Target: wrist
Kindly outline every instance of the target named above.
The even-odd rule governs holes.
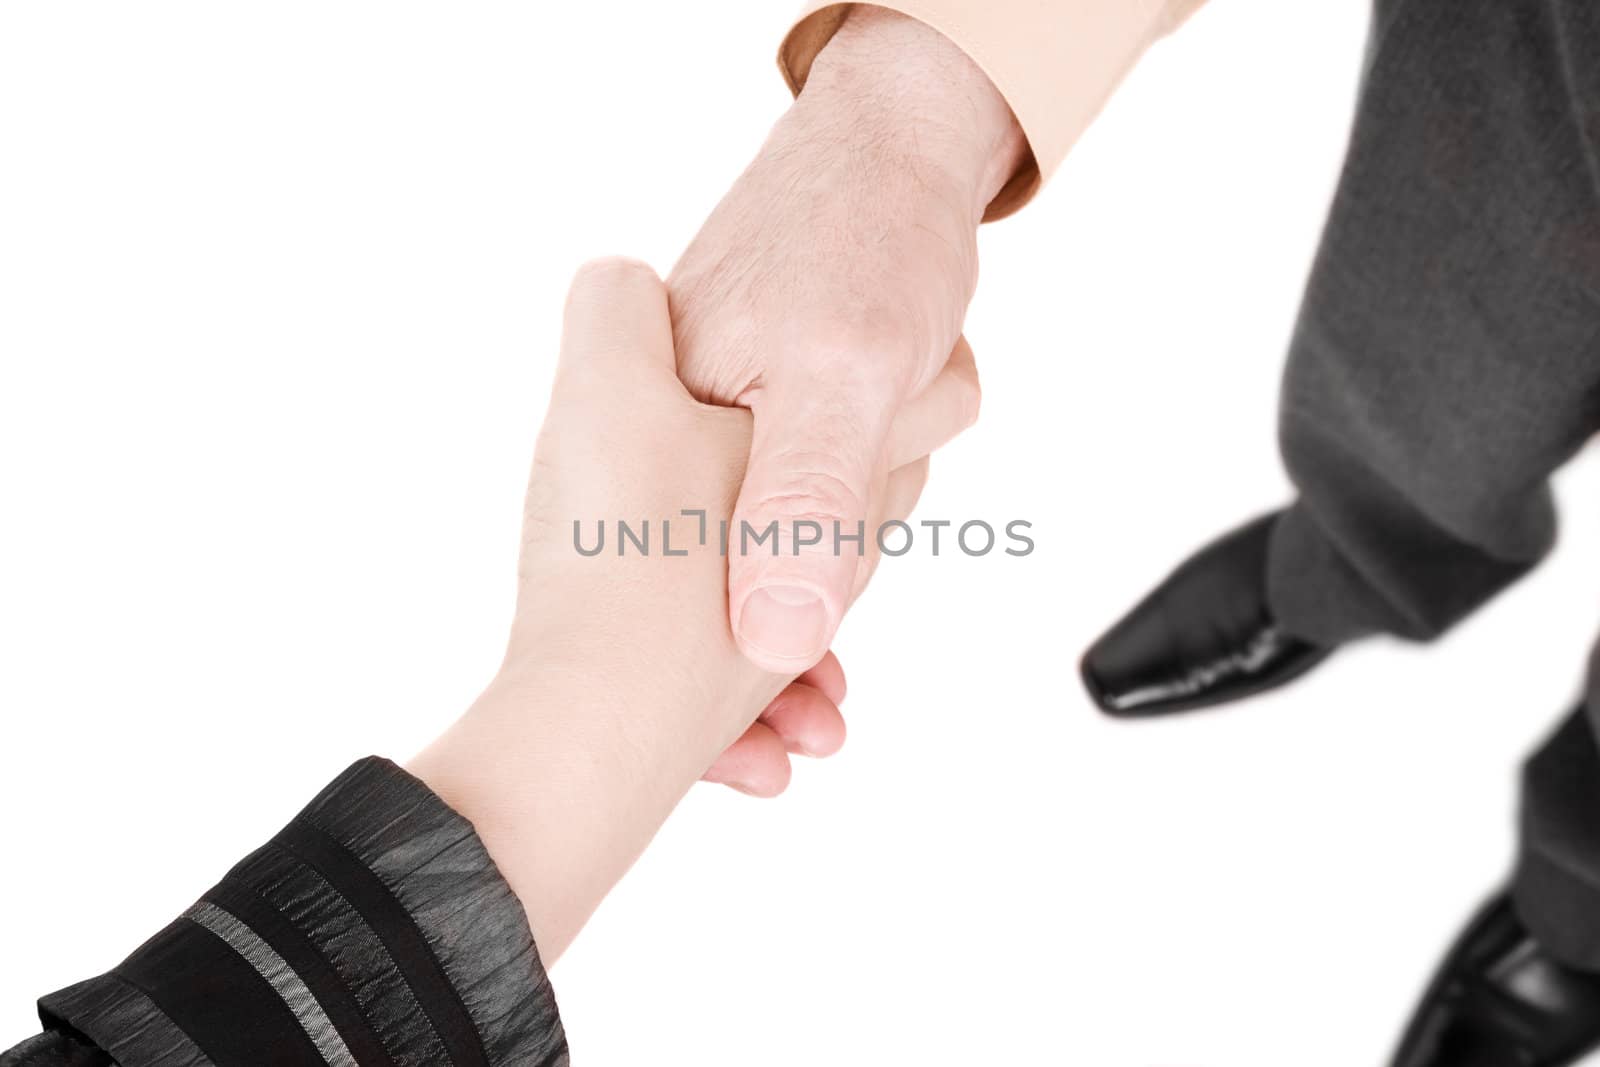
[[[715,695],[694,693],[678,671],[618,671],[590,662],[581,669],[565,669],[559,657],[533,662],[525,659],[502,670],[462,718],[409,764],[407,768],[471,823],[523,907],[547,965],[564,951],[597,905],[641,853],[691,785],[742,728],[732,703],[762,699],[734,685]]]
[[[1024,135],[1008,104],[986,74],[952,41],[920,21],[885,8],[856,6],[817,57],[792,113],[802,121],[829,123],[848,132],[857,143],[901,154],[921,169],[933,168],[949,185],[976,204],[977,215],[1026,161],[1028,149]]]

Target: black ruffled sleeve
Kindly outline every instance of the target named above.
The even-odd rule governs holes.
[[[553,995],[521,907],[470,825],[416,779],[389,761],[370,757],[347,769],[274,838],[235,866],[217,886],[110,972],[46,996],[38,1004],[46,1033],[0,1055],[0,1067],[118,1063],[125,1067],[254,1067],[258,1065],[452,1067],[565,1067],[568,1049]]]

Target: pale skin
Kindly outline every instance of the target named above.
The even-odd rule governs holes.
[[[537,446],[524,518],[518,602],[501,670],[466,714],[410,763],[408,768],[473,824],[522,905],[546,961],[558,958],[608,890],[640,854],[678,801],[730,742],[751,730],[768,730],[755,720],[780,695],[834,684],[827,675],[815,675],[816,686],[794,684],[795,673],[768,673],[741,654],[726,621],[726,563],[713,539],[704,548],[687,539],[685,557],[604,554],[585,558],[572,545],[572,521],[585,515],[676,515],[686,504],[709,509],[712,523],[731,515],[748,462],[753,420],[749,412],[695,401],[677,377],[666,289],[648,267],[626,259],[593,263],[577,273],[568,300],[559,370]],[[909,460],[885,481],[875,521],[909,515],[925,480],[926,462]],[[781,723],[786,708],[812,700],[804,691],[767,714]]]
[[[979,393],[970,350],[956,342],[977,278],[976,232],[986,206],[1027,158],[1022,130],[994,85],[962,51],[933,29],[885,9],[858,5],[815,61],[806,86],[668,277],[679,374],[693,395],[708,402],[743,405],[754,414],[752,453],[735,501],[735,519],[761,529],[772,520],[809,519],[850,530],[878,507],[901,457],[926,454],[976,417]],[[860,592],[866,565],[849,554],[806,551],[730,559],[726,610],[737,646],[751,662],[772,672],[800,674],[810,693],[792,690],[709,769],[708,777],[755,795],[775,796],[790,780],[789,753],[828,755],[844,742],[843,673],[827,649],[846,610]]]
[[[571,549],[570,522],[581,515],[673,515],[690,500],[736,522],[805,518],[850,528],[908,515],[926,478],[926,455],[976,419],[979,396],[975,365],[959,330],[977,278],[975,235],[985,207],[1026,157],[1021,132],[999,93],[961,51],[927,27],[880,9],[858,7],[816,62],[807,86],[663,284],[643,265],[614,260],[585,268],[573,283],[558,377],[530,479],[516,617],[503,667],[471,709],[409,767],[473,823],[525,908],[545,960],[555,960],[699,776],[760,796],[777,795],[790,781],[789,753],[828,756],[844,742],[844,674],[827,647],[877,561],[827,554],[723,556],[691,544],[689,558],[583,558]]]

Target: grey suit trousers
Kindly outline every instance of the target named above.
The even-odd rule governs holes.
[[[1269,564],[1269,596],[1286,630],[1326,644],[1382,632],[1422,641],[1435,637],[1536,565],[1553,544],[1556,519],[1547,479],[1600,428],[1600,5],[1590,0],[1378,0],[1350,148],[1291,346],[1282,395],[1281,448],[1299,496],[1275,529]],[[1600,968],[1600,664],[1596,658],[1586,704],[1527,765],[1517,899],[1524,918],[1554,952],[1578,966]]]

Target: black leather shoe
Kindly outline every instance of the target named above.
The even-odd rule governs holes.
[[[1509,896],[1503,893],[1493,898],[1458,937],[1414,1015],[1391,1067],[1569,1067],[1600,1047],[1600,975],[1574,970],[1551,958],[1518,919]]]
[[[1284,634],[1271,615],[1266,596],[1267,554],[1272,527],[1280,513],[1272,513],[1227,534],[1190,557],[1089,649],[1080,665],[1083,681],[1095,703],[1108,714],[1121,717],[1146,717],[1229,702],[1285,684],[1316,666],[1333,651]]]

